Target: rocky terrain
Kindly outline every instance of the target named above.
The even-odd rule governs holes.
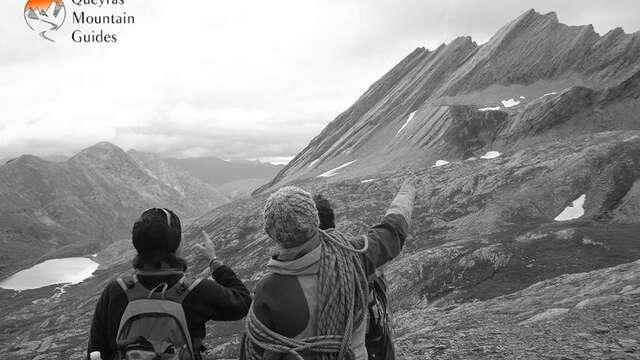
[[[354,105],[338,117],[269,184],[249,197],[225,204],[194,220],[185,231],[186,253],[194,276],[206,273],[206,265],[192,255],[202,229],[213,236],[220,247],[219,255],[251,286],[264,275],[273,246],[262,230],[261,209],[268,194],[283,184],[295,184],[331,199],[336,211],[338,229],[357,235],[379,220],[404,179],[414,176],[419,184],[412,233],[400,257],[385,267],[390,287],[389,295],[399,359],[640,359],[640,130],[637,110],[640,106],[640,35],[614,30],[600,37],[590,26],[569,26],[559,23],[555,14],[541,15],[531,10],[501,29],[489,42],[478,47],[470,38],[460,38],[435,50],[417,49],[375,84]],[[120,241],[99,252],[100,269],[88,281],[59,290],[53,287],[15,293],[0,289],[0,307],[7,310],[0,317],[0,359],[81,359],[95,300],[106,283],[128,269],[132,254],[129,243]],[[206,359],[236,359],[241,322],[209,324]],[[558,218],[575,203],[580,213],[571,219]]]

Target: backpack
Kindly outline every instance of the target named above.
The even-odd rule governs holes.
[[[366,345],[369,359],[382,359],[391,360],[395,359],[395,353],[391,334],[390,319],[388,311],[388,301],[386,293],[387,287],[383,276],[377,272],[369,279],[368,312],[369,316],[366,337]]]
[[[121,277],[116,280],[128,297],[128,304],[121,318],[116,337],[118,352],[118,359],[127,360],[196,360],[198,356],[195,351],[188,328],[182,304],[187,295],[200,283],[201,278],[191,283],[183,276],[176,284],[171,287],[166,283],[162,283],[150,290],[144,287],[138,280],[137,276],[133,275],[130,279]]]

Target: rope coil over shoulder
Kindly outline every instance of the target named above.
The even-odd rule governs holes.
[[[354,359],[354,355],[350,348],[354,329],[364,321],[367,307],[367,279],[359,255],[368,249],[368,239],[365,235],[362,249],[355,249],[345,238],[332,236],[324,231],[320,230],[322,253],[318,278],[318,294],[316,336],[300,339],[286,337],[271,330],[257,318],[252,308],[249,312],[246,324],[246,333],[243,358],[250,360],[257,360],[262,358],[256,349],[294,356],[296,360],[304,360],[303,354],[317,354],[317,358],[323,360],[333,360]]]

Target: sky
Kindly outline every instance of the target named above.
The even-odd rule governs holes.
[[[1,0],[0,5],[0,159],[27,153],[42,156],[61,154],[68,155],[100,141],[109,141],[123,148],[153,152],[172,157],[217,156],[226,159],[256,159],[284,163],[304,148],[327,124],[348,107],[374,82],[416,47],[434,48],[459,36],[468,35],[481,44],[506,23],[532,7],[542,13],[556,11],[561,22],[571,25],[592,24],[601,35],[618,26],[631,33],[640,30],[640,2],[633,0],[600,1],[592,0],[503,0],[464,1],[456,0],[254,0],[194,0],[187,3],[164,0],[125,0],[123,5],[104,5],[99,8],[74,3],[88,0],[64,0],[67,10],[66,23],[53,35],[55,43],[42,39],[25,24],[23,13],[26,0]],[[90,14],[125,13],[136,16],[134,25],[83,26],[72,23],[71,11]],[[107,44],[73,43],[70,38],[73,30],[89,31],[102,28],[106,33],[117,32],[118,42]]]

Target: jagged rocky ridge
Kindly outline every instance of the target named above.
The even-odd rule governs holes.
[[[465,37],[432,52],[422,49],[416,50],[368,90],[349,110],[339,116],[269,184],[252,197],[226,204],[197,219],[185,232],[186,252],[193,274],[206,273],[206,265],[192,256],[201,229],[217,237],[221,256],[252,286],[266,271],[265,264],[273,249],[262,229],[261,208],[271,190],[291,182],[331,199],[337,211],[338,228],[356,235],[378,221],[405,177],[417,177],[419,190],[412,234],[401,256],[386,267],[399,358],[416,359],[639,359],[640,247],[637,236],[640,226],[640,130],[636,113],[640,100],[638,34],[627,35],[617,29],[600,38],[591,27],[570,27],[558,23],[554,14],[540,15],[531,10],[498,32],[489,43],[478,47]],[[101,267],[96,276],[57,295],[49,288],[16,295],[0,291],[0,306],[7,309],[0,332],[0,356],[31,359],[43,356],[80,359],[96,297],[107,281],[127,270],[131,251],[125,242],[103,250],[98,257]],[[211,323],[207,340],[209,358],[236,358],[241,323]],[[570,221],[554,221],[557,215],[584,194],[584,216]],[[489,150],[499,150],[503,155],[492,159],[477,158]],[[329,177],[317,177],[329,170],[355,160]],[[519,104],[508,108],[500,101],[509,99]],[[449,160],[447,165],[431,167],[439,159]]]
[[[348,166],[339,174],[359,175],[374,174],[378,171],[403,167],[419,167],[431,164],[438,159],[461,160],[488,147],[497,139],[515,137],[512,117],[532,117],[534,111],[544,111],[551,104],[545,98],[563,91],[560,101],[571,103],[558,106],[564,113],[550,114],[554,121],[563,124],[579,113],[582,105],[589,105],[592,112],[588,121],[575,121],[562,129],[556,129],[557,123],[546,123],[549,135],[565,129],[572,137],[575,126],[580,134],[596,131],[638,128],[637,106],[637,84],[640,68],[640,32],[628,35],[618,28],[600,37],[591,26],[569,26],[559,23],[555,12],[543,15],[530,10],[498,31],[487,43],[479,46],[468,37],[461,37],[432,51],[422,48],[416,49],[368,89],[355,103],[332,122],[269,184],[263,187],[261,191],[295,180],[314,177],[347,162],[358,160],[353,166]],[[501,106],[501,101],[509,99],[520,101],[519,107],[499,109],[508,114],[492,113],[481,114],[473,110]],[[502,149],[517,148],[517,144],[500,143]],[[452,139],[463,128],[466,139]],[[516,114],[531,104],[532,109]],[[538,133],[520,135],[535,138]]]

